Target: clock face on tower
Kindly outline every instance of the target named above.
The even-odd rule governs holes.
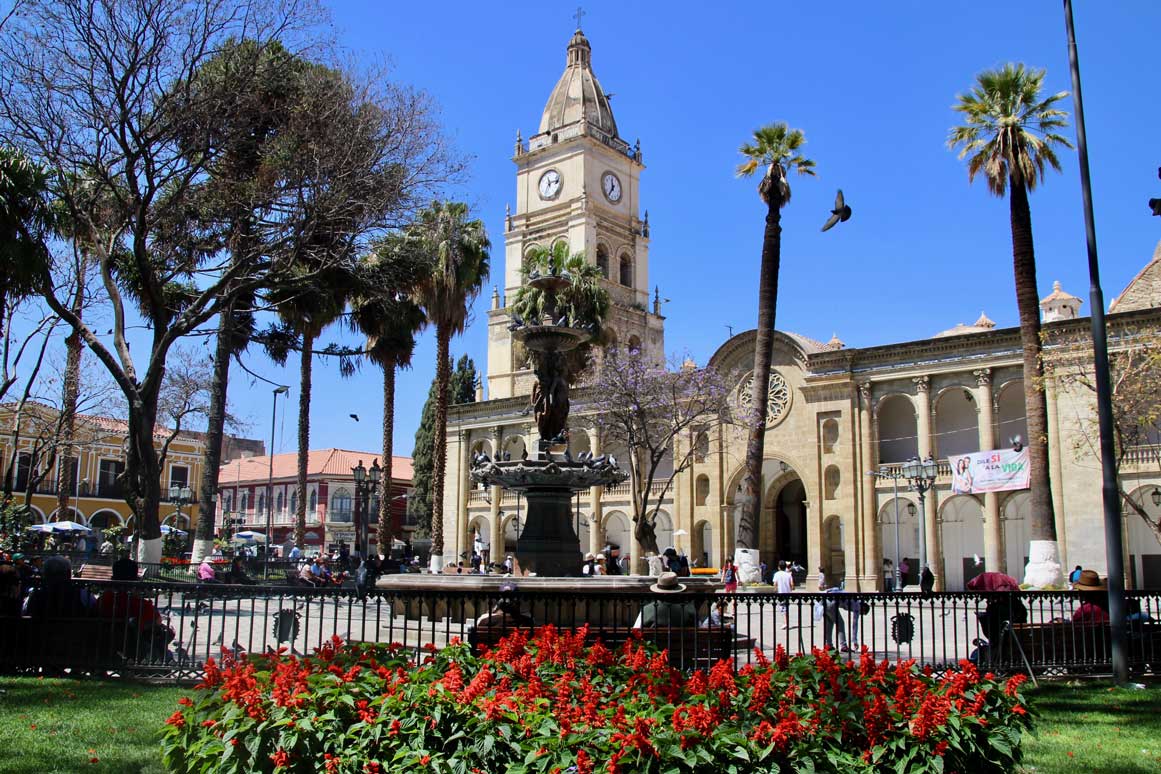
[[[559,172],[554,169],[550,169],[544,173],[540,178],[538,186],[539,192],[542,199],[554,199],[560,191],[562,182]]]
[[[606,172],[602,178],[602,189],[606,197],[610,202],[615,203],[620,201],[622,194],[622,189],[621,182],[617,176],[611,172]]]

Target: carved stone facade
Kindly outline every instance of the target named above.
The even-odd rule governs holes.
[[[883,588],[883,559],[908,560],[914,585],[923,540],[939,587],[955,590],[982,569],[1004,571],[1021,578],[1028,545],[1028,492],[953,495],[947,456],[1008,446],[1017,435],[1026,439],[1019,332],[998,327],[982,313],[974,325],[959,325],[925,340],[849,349],[836,338],[827,344],[793,333],[776,331],[759,523],[759,549],[767,564],[790,559],[808,569],[812,585],[819,567],[851,591]],[[518,199],[506,237],[505,298],[520,285],[519,266],[528,246],[564,239],[608,270],[616,304],[612,322],[622,343],[634,335],[649,352],[664,353],[663,317],[645,310],[648,299],[648,236],[638,216],[640,153],[619,139],[604,97],[591,73],[588,43],[579,35],[570,43],[566,90],[579,83],[581,106],[569,114],[555,90],[538,134],[516,152]],[[495,488],[472,488],[465,464],[473,451],[518,453],[535,448],[537,437],[526,410],[532,375],[514,357],[505,305],[497,292],[489,318],[488,401],[451,409],[445,508],[446,559],[453,560],[480,534],[495,559],[514,543],[522,513],[520,498]],[[733,554],[746,442],[744,427],[728,425],[702,429],[687,441],[698,446],[693,466],[679,474],[662,500],[658,539],[713,567]],[[1093,412],[1092,397],[1049,384],[1049,462],[1062,558],[1067,565],[1104,570],[1099,459],[1078,449],[1079,422]],[[573,502],[582,545],[595,552],[612,542],[634,556],[628,484],[583,493]],[[1161,547],[1134,515],[1125,521],[1131,585],[1161,585]],[[735,400],[748,398],[755,332],[750,330],[725,341],[709,361],[735,386]],[[890,477],[908,457],[931,455],[939,461],[939,474],[921,509],[916,495]],[[584,416],[584,391],[575,394],[570,443],[574,456],[585,450],[628,458],[624,450],[604,448]],[[1159,466],[1142,461],[1120,472],[1127,488],[1157,518],[1161,512],[1148,495],[1161,485]],[[1147,304],[1136,311],[1111,314],[1108,324],[1161,327],[1161,309]],[[1087,331],[1088,319],[1072,316],[1045,320],[1048,332]],[[623,186],[619,202],[612,202],[601,185],[611,171]],[[623,254],[633,262],[623,284],[616,262]],[[1050,307],[1069,301],[1060,290]]]

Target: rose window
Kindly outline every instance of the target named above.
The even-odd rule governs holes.
[[[791,392],[788,384],[778,371],[771,369],[767,397],[767,410],[766,425],[773,425],[784,417],[789,407],[791,399]],[[752,397],[754,377],[752,372],[743,381],[739,388],[739,406],[747,414],[752,408]]]

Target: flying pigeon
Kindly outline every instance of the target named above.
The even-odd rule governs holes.
[[[353,419],[354,421],[359,422],[359,416],[356,414],[353,413],[349,414],[349,417]]]
[[[845,222],[851,217],[852,211],[845,203],[842,191],[838,189],[836,196],[834,209],[831,210],[831,215],[821,229],[824,232],[830,229],[840,221]]]

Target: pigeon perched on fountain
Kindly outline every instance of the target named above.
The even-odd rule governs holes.
[[[558,327],[566,327],[568,324],[568,318],[567,314],[562,316],[555,321],[554,325]]]
[[[524,326],[525,324],[524,320],[518,315],[512,312],[511,317],[511,322],[508,327],[510,331],[514,331]]]
[[[506,462],[511,460],[511,454],[510,450],[505,450],[502,455],[502,461]]]
[[[521,450],[521,460],[525,462],[528,458],[528,453],[526,448]]]

